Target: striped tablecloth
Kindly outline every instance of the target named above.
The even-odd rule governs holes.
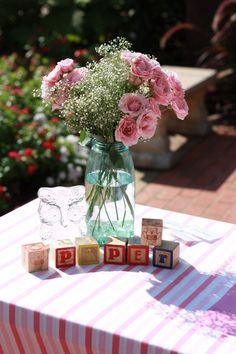
[[[21,265],[21,244],[35,242],[39,239],[39,221],[37,213],[38,201],[36,200],[0,218],[0,353],[16,354],[21,353],[77,354],[84,353],[140,354],[163,353],[219,353],[230,354],[236,353],[236,225],[211,220],[138,205],[136,209],[136,234],[140,235],[142,217],[164,218],[164,238],[180,241],[180,263],[174,270],[155,268],[151,266],[105,265],[104,264],[75,267],[62,271],[51,266],[48,271],[28,274]]]

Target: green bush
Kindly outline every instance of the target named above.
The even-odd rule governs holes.
[[[44,71],[43,67],[48,67],[48,63],[44,61],[44,66],[41,65],[41,59],[38,55],[32,59],[27,69],[19,63],[19,58],[15,54],[8,57],[6,56],[0,58],[0,93],[1,97],[0,106],[0,214],[5,212],[25,201],[36,196],[36,192],[39,187],[45,185],[53,186],[57,184],[66,185],[75,184],[80,181],[82,174],[82,169],[85,159],[85,152],[78,144],[78,137],[69,134],[64,125],[57,117],[42,107],[41,100],[33,97],[33,90],[39,87]]]
[[[72,57],[75,50],[83,48],[90,49],[96,45],[119,36],[124,36],[132,43],[135,51],[153,54],[167,64],[175,57],[176,50],[174,46],[168,50],[168,55],[160,50],[159,41],[164,32],[172,25],[179,21],[183,21],[185,17],[185,0],[148,0],[142,1],[130,0],[12,0],[0,0],[0,44],[2,51],[10,53],[14,50],[21,53],[26,52],[28,56],[37,51],[52,58],[59,59],[67,56]]]

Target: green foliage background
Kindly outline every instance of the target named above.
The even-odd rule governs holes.
[[[161,37],[168,28],[185,18],[185,0],[174,1],[170,0],[20,0],[0,0],[0,26],[1,30],[0,41],[0,48],[3,53],[15,51],[23,53],[27,51],[29,56],[32,51],[39,51],[43,54],[57,59],[72,55],[76,48],[92,48],[96,45],[119,36],[125,36],[133,45],[133,49],[161,57],[170,64],[180,53],[169,46],[168,51],[168,58],[159,49],[159,41]]]

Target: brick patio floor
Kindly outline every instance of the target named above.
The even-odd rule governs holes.
[[[236,132],[235,128],[228,129],[227,126],[222,125],[213,127],[212,131],[206,136],[198,140],[198,143],[191,148],[177,165],[170,170],[166,171],[136,170],[136,185],[137,189],[136,198],[137,203],[151,206],[185,213],[228,222],[236,223]]]

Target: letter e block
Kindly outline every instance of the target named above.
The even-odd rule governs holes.
[[[57,268],[64,267],[68,267],[75,266],[76,264],[76,248],[72,241],[69,239],[65,239],[63,240],[58,240],[53,242],[51,248],[52,257],[55,263],[55,267]]]
[[[95,264],[99,263],[100,257],[100,249],[98,243],[94,237],[86,236],[84,237],[79,237],[75,239],[75,243],[77,247],[78,263],[79,264]]]
[[[127,263],[131,265],[148,265],[149,263],[149,246],[140,244],[140,237],[133,237],[128,240],[127,251]]]
[[[166,241],[163,241],[161,246],[157,246],[153,248],[153,266],[155,266],[165,268],[174,268],[179,261],[179,252],[180,246],[178,242],[170,241],[164,240]]]
[[[125,264],[126,262],[126,250],[127,240],[123,240],[113,237],[109,237],[107,242],[104,245],[104,263],[109,264]]]
[[[28,272],[32,272],[39,271],[48,270],[48,248],[41,242],[37,243],[35,243],[22,245],[22,263]]]
[[[141,243],[141,244],[145,245],[154,246],[160,246],[162,243],[162,237],[163,221],[159,219],[153,219],[143,218],[142,221]]]

